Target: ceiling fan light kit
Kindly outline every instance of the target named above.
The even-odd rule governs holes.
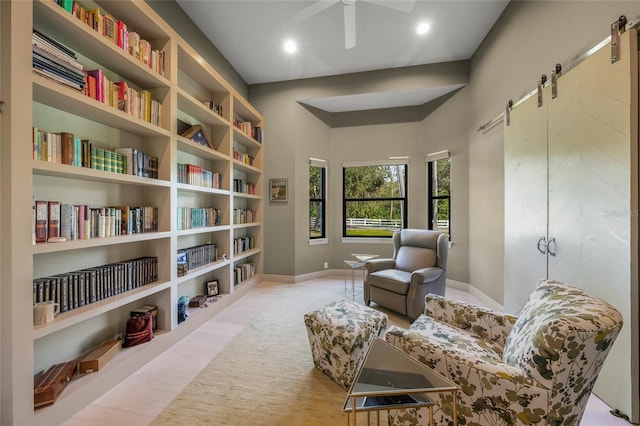
[[[318,0],[292,16],[292,20],[297,24],[301,23],[306,20],[327,9],[337,3],[343,4],[344,15],[345,49],[350,49],[356,47],[356,2],[367,2],[379,6],[395,10],[406,12],[410,12],[415,4],[415,0],[388,0],[384,1],[378,0]]]

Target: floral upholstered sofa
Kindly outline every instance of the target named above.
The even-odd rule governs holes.
[[[427,296],[425,311],[407,330],[393,326],[387,331],[386,338],[389,342],[458,384],[462,390],[458,392],[457,409],[458,424],[473,426],[510,425],[578,425],[597,376],[606,357],[622,326],[622,315],[609,304],[574,287],[548,280],[539,283],[518,317],[437,296]],[[434,414],[434,424],[443,425],[452,424],[452,397],[442,393],[438,402],[439,408]],[[394,424],[427,424],[422,413],[409,410],[390,413]]]

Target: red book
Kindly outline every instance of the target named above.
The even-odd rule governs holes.
[[[117,88],[117,108],[120,110],[129,113],[128,90],[128,82],[121,82],[114,83]]]
[[[97,99],[96,96],[97,96],[96,92],[97,88],[97,83],[95,77],[89,75],[88,74],[86,78],[87,80],[87,95],[93,99]]]
[[[87,71],[88,79],[92,76],[95,80],[95,96],[90,96],[93,98],[101,102],[104,102],[104,72],[100,69],[91,70]]]

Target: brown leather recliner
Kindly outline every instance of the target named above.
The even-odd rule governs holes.
[[[446,272],[448,249],[448,236],[438,231],[415,229],[405,229],[393,233],[394,253],[391,259],[376,259],[368,260],[365,264],[367,275],[364,286],[364,301],[368,305],[372,302],[407,316],[413,322],[424,310],[426,294],[433,294],[444,296],[446,283]]]

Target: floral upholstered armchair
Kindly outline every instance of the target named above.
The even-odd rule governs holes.
[[[458,424],[472,426],[507,425],[578,425],[601,367],[622,326],[622,315],[609,304],[577,288],[553,281],[544,281],[538,284],[518,318],[507,314],[432,295],[426,297],[425,312],[406,330],[393,326],[387,331],[386,340],[456,383],[462,388],[458,393],[457,408]],[[434,424],[443,425],[452,424],[452,397],[444,394],[440,396],[439,408],[434,414]],[[422,424],[419,412],[408,410],[391,414],[394,424]]]

